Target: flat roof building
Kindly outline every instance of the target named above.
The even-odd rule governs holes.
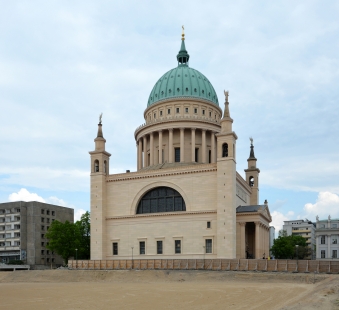
[[[17,202],[0,203],[0,262],[7,263],[11,260],[22,260],[26,264],[31,265],[32,268],[44,268],[44,266],[59,266],[63,264],[62,258],[46,248],[48,241],[45,236],[46,232],[53,221],[57,220],[61,222],[69,221],[73,223],[74,219],[74,209],[34,201],[30,202],[17,201]]]
[[[334,260],[338,259],[339,245],[338,246],[339,232],[339,219],[333,219],[329,216],[327,220],[320,220],[317,216],[316,229],[316,234],[315,232],[316,240],[316,259],[326,259],[326,260],[330,259]]]

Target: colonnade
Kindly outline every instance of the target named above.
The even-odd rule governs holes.
[[[255,259],[258,259],[263,258],[264,254],[266,259],[270,254],[269,251],[269,226],[265,225],[265,224],[259,221],[255,221],[257,222],[254,222],[255,226],[255,240],[254,251]],[[247,258],[246,255],[246,223],[248,222],[239,222],[240,228],[240,258]]]
[[[168,163],[172,163],[175,161],[174,154],[174,150],[173,135],[175,130],[180,130],[180,161],[181,163],[185,162],[185,143],[189,142],[185,140],[185,130],[190,130],[191,132],[190,138],[191,148],[191,162],[196,162],[196,155],[195,151],[197,146],[196,141],[196,128],[185,128],[181,127],[176,129],[170,128],[171,129],[160,130],[141,136],[137,141],[137,162],[138,170],[148,166],[151,166],[165,163],[164,149],[167,144],[168,155],[167,153]],[[198,162],[205,163],[210,162],[207,158],[207,149],[206,136],[210,134],[210,139],[211,143],[210,147],[211,153],[210,160],[211,164],[216,162],[216,139],[215,134],[218,132],[204,129],[199,129],[201,132],[201,148],[202,158]],[[159,155],[157,160],[155,157],[156,146],[154,142],[156,134],[158,137],[158,151]],[[164,142],[163,136],[163,132],[168,130],[168,140]],[[149,151],[147,148],[149,141]]]

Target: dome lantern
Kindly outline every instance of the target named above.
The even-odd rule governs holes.
[[[185,41],[184,26],[182,26],[182,38],[181,47],[179,52],[177,56],[177,58],[179,65],[184,65],[188,64],[189,58],[189,54],[187,52],[185,45]]]

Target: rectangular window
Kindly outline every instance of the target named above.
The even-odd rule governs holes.
[[[113,244],[113,255],[118,255],[118,244],[119,243],[115,242]]]
[[[337,228],[337,224],[333,224],[332,223],[331,228]]]
[[[47,255],[49,255],[49,250],[47,250]]]
[[[205,239],[205,245],[206,253],[212,253],[212,239]]]
[[[49,263],[50,262],[50,258],[47,258],[47,263]]]
[[[176,113],[179,113],[180,111],[180,109],[178,108],[176,108]]]
[[[211,163],[211,151],[210,149],[208,155],[209,153],[209,161],[207,162]]]
[[[48,216],[50,213],[50,211],[48,209],[46,213]]]
[[[175,148],[175,162],[180,162],[180,148]]]
[[[16,211],[18,214],[20,212],[20,208],[17,208]]]
[[[160,111],[160,116],[162,116],[163,115],[163,111]]]
[[[337,244],[337,238],[335,236],[332,240],[332,244]]]
[[[185,111],[185,113],[188,113],[188,108],[186,106]]]
[[[325,244],[325,236],[321,236],[321,244]]]
[[[168,110],[168,114],[171,114],[171,110],[169,108]]]
[[[43,218],[41,218],[41,222],[44,222],[46,220]]]
[[[139,251],[140,255],[145,255],[145,241],[140,241],[139,244]]]
[[[46,229],[45,228],[42,224],[41,229],[42,230]]]
[[[41,250],[41,255],[44,255],[44,250]]]
[[[50,224],[50,219],[49,218],[46,219],[48,224],[49,222]]]
[[[44,242],[41,242],[41,246],[44,246]]]
[[[198,162],[198,157],[199,149],[197,148],[195,148],[195,162]]]
[[[41,209],[41,214],[44,214],[45,210],[44,212],[44,209]]]
[[[156,119],[156,113],[154,113],[154,119]]]
[[[196,115],[197,111],[197,108],[194,108],[194,112]]]
[[[209,112],[209,117],[211,117],[211,112]]]
[[[211,222],[209,220],[207,223],[207,228],[211,228]]]
[[[321,250],[321,258],[325,258],[325,250]]]
[[[337,250],[332,250],[332,258],[337,258]]]
[[[52,216],[55,216],[55,211],[52,211]]]
[[[45,235],[43,234],[41,234],[41,238],[44,238]]]
[[[205,110],[202,110],[202,114],[205,115]]]
[[[181,254],[181,240],[175,240],[175,254]]]
[[[163,254],[163,241],[157,241],[157,254]]]

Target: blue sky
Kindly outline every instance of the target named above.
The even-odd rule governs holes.
[[[339,89],[339,1],[209,1],[202,4],[196,1],[10,1],[2,3],[0,14],[0,203],[17,199],[46,201],[76,208],[77,216],[89,208],[89,151],[93,150],[99,113],[103,112],[103,128],[107,149],[111,154],[111,174],[136,169],[136,150],[133,132],[143,121],[143,114],[149,94],[158,78],[176,65],[176,55],[180,47],[181,25],[185,25],[187,49],[190,55],[190,65],[208,77],[223,103],[223,89],[230,90],[230,109],[237,135],[237,170],[243,175],[249,153],[249,136],[254,138],[255,152],[260,170],[260,203],[268,199],[274,227],[281,229],[283,220],[308,217],[312,221],[318,213],[320,218],[339,217],[339,137],[338,113]]]

